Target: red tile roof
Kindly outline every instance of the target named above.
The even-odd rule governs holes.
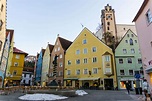
[[[12,42],[12,39],[14,34],[14,30],[8,29],[6,29],[6,38],[10,32],[10,42]]]
[[[13,53],[24,54],[25,54],[26,57],[28,54],[29,53],[22,52],[24,51],[17,49],[19,48],[13,47]]]
[[[54,45],[48,44],[49,46],[50,52],[51,54],[54,47]]]

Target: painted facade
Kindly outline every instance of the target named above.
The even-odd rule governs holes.
[[[10,72],[10,76],[6,77],[7,80],[8,78],[8,83],[10,86],[15,85],[20,85],[20,82],[22,78],[22,73],[24,65],[24,60],[27,55],[28,54],[24,52],[15,47],[13,49],[13,57],[11,63]]]
[[[1,67],[2,62],[1,64],[1,62],[3,57],[4,48],[4,44],[6,39],[6,14],[7,10],[6,9],[7,7],[6,6],[7,0],[1,0],[0,3],[0,10],[1,8],[0,13],[0,87],[2,87],[4,79],[3,74],[4,76],[4,71],[5,71],[3,67]]]
[[[22,79],[20,84],[26,86],[32,86],[34,83],[34,78],[33,77],[34,73],[34,69],[36,58],[36,56],[30,55],[25,57],[24,66],[22,74]]]
[[[56,76],[56,83],[57,81],[58,85],[62,85],[63,86],[64,71],[65,61],[65,56],[67,48],[71,45],[72,42],[68,40],[58,36],[55,43],[54,47],[52,51],[51,57],[51,61],[50,64],[51,62],[49,73],[49,82],[50,84],[53,79],[54,81],[54,77],[52,76],[56,73],[53,74],[53,69],[54,71],[53,67],[53,63],[52,63],[54,60],[56,54],[58,56],[57,61]]]
[[[4,78],[2,81],[2,85],[0,85],[1,87],[5,87],[4,86],[7,81],[8,80],[5,80],[6,75],[7,73],[6,74],[7,70],[8,64],[10,61],[9,60],[9,56],[11,47],[11,43],[13,35],[13,32],[9,30],[7,30],[6,34],[5,45],[4,43],[3,54],[1,60],[1,71],[2,69],[0,76]]]
[[[132,90],[133,88],[134,90],[136,78],[135,77],[134,78],[135,74],[139,73],[141,77],[140,78],[144,77],[143,76],[143,74],[141,74],[142,64],[141,54],[139,50],[139,45],[137,36],[129,29],[124,36],[120,42],[115,50],[116,69],[117,71],[118,87],[118,89],[126,89],[125,83],[127,82],[125,81],[129,81],[129,83],[131,83]],[[142,80],[140,83],[141,84]]]
[[[138,37],[140,48],[140,52],[141,50],[143,64],[144,74],[145,78],[147,79],[151,86],[152,86],[152,0],[144,0],[144,1],[136,15],[134,19],[133,18],[133,22],[135,22]]]
[[[35,82],[38,84],[36,85],[40,85],[41,81],[41,77],[42,69],[43,58],[45,50],[46,49],[41,49],[40,53],[37,60],[36,67],[36,75]]]
[[[42,71],[41,80],[41,84],[42,86],[46,86],[48,82],[48,77],[50,65],[50,60],[51,62],[50,58],[51,60],[51,54],[54,46],[50,44],[48,44],[45,51],[43,58]]]
[[[84,28],[74,41],[67,50],[65,56],[65,60],[64,79],[64,86],[76,87],[79,88],[83,87],[84,88],[88,88],[99,87],[105,89],[113,89],[117,86],[116,73],[115,69],[114,56],[112,50],[101,41],[90,31],[86,28]]]
[[[10,40],[9,54],[7,65],[6,74],[5,76],[8,77],[10,75],[10,71],[11,63],[13,57],[13,53],[14,41],[14,30],[8,29],[7,29],[6,33],[10,33],[10,37],[11,35]]]
[[[6,15],[7,9],[6,11],[7,6],[6,8],[7,4],[6,6],[7,0],[1,0],[0,3],[0,10],[1,8],[0,13],[0,59],[2,55],[2,54],[5,41],[6,37]]]

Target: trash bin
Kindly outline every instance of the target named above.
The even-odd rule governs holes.
[[[138,88],[135,88],[135,93],[138,94],[139,94],[139,92]]]
[[[141,96],[142,94],[142,87],[140,87],[139,89]]]

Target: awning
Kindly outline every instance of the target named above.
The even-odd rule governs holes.
[[[152,66],[149,66],[145,69],[146,73],[151,73],[152,71]]]
[[[89,78],[79,78],[79,80],[98,80],[99,78],[100,77],[95,78],[91,78],[87,77]]]
[[[78,80],[78,78],[64,78],[64,80]]]

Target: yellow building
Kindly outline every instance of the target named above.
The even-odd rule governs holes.
[[[25,58],[28,54],[20,50],[15,47],[13,49],[13,56],[10,69],[10,76],[7,76],[6,80],[7,78],[9,82],[9,85],[20,85],[20,82],[22,78],[20,77],[22,77],[22,73],[24,65],[24,60]]]
[[[115,65],[114,60],[114,56],[112,50],[112,49],[107,46],[101,41],[90,31],[86,28],[84,28],[71,45],[67,50],[65,55],[65,59],[64,78],[64,86],[80,87],[87,88],[91,88],[99,87],[105,89],[112,89],[116,87],[117,86],[116,77]]]

